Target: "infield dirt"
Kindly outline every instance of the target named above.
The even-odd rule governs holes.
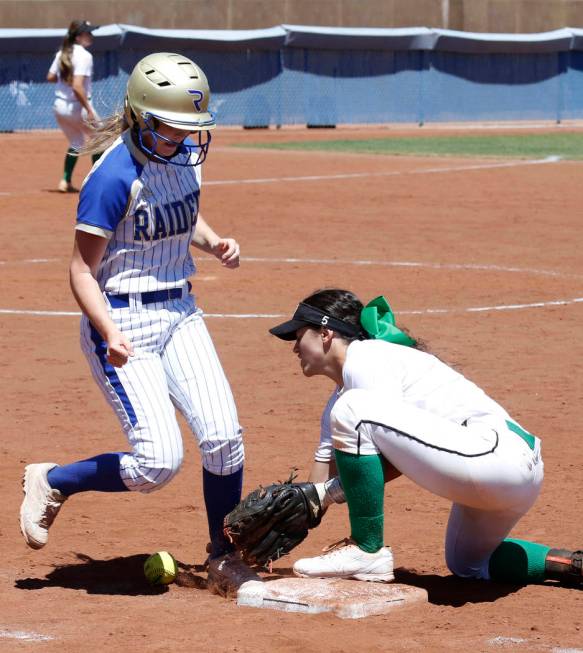
[[[324,379],[304,379],[289,346],[266,333],[278,318],[229,316],[287,314],[305,294],[325,285],[347,286],[366,300],[383,293],[391,299],[397,318],[437,354],[484,388],[524,426],[542,438],[546,477],[540,500],[514,530],[516,536],[566,548],[582,548],[583,388],[583,267],[581,225],[581,162],[540,163],[265,151],[230,147],[260,139],[339,138],[340,131],[276,130],[272,131],[217,130],[205,168],[201,211],[218,232],[239,239],[243,258],[240,270],[229,272],[208,257],[200,257],[194,289],[234,391],[245,434],[247,458],[244,489],[286,478],[294,465],[305,479],[319,435],[319,415],[331,389]],[[61,133],[1,134],[2,200],[1,304],[0,309],[2,428],[0,491],[4,518],[1,525],[0,650],[68,653],[103,650],[157,652],[203,650],[242,652],[441,651],[583,651],[583,592],[549,585],[522,587],[460,580],[450,576],[443,559],[443,538],[450,505],[401,478],[386,488],[386,539],[395,554],[397,581],[426,589],[430,602],[388,615],[345,621],[331,615],[288,614],[242,608],[205,590],[202,567],[207,539],[199,454],[182,420],[186,454],[182,471],[170,486],[150,496],[83,494],[69,500],[53,526],[47,548],[36,552],[26,548],[18,529],[22,469],[28,462],[68,462],[126,446],[119,425],[95,386],[78,345],[78,319],[67,276],[77,195],[55,193],[66,145]],[[319,552],[322,547],[349,534],[346,508],[337,505],[295,553],[276,564],[275,573],[286,576],[295,558]],[[141,571],[146,556],[158,550],[168,550],[179,560],[181,582],[158,590],[147,585]],[[368,138],[388,130],[342,129],[346,138]],[[89,165],[81,160],[74,180],[80,182]]]

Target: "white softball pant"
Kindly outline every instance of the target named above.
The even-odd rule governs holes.
[[[89,133],[89,129],[86,123],[87,116],[87,112],[78,101],[69,101],[62,98],[56,98],[53,107],[54,115],[59,126],[67,138],[72,148],[78,150],[82,147]]]
[[[540,439],[534,438],[533,449],[518,435],[509,429],[504,419],[489,418],[488,423],[469,420],[467,426],[458,425],[427,411],[402,403],[389,402],[380,394],[366,390],[355,389],[346,391],[338,400],[331,412],[332,437],[334,448],[348,453],[366,455],[381,454],[403,474],[422,487],[453,502],[447,527],[445,549],[446,562],[452,573],[462,577],[489,578],[488,563],[492,553],[534,503],[539,493],[543,477],[543,464],[540,452]]]
[[[118,417],[132,450],[121,458],[121,477],[130,490],[149,493],[167,484],[178,471],[183,459],[183,442],[177,421],[175,408],[182,413],[196,438],[201,453],[203,466],[214,475],[229,475],[243,467],[244,457],[242,434],[232,393],[202,316],[191,295],[142,307],[139,295],[130,295],[130,305],[126,308],[110,308],[112,319],[133,344],[135,354],[122,368],[115,368],[106,362],[106,344],[85,316],[81,320],[81,346],[89,362],[94,378]]]

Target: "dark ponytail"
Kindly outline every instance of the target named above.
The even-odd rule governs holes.
[[[319,309],[325,313],[340,320],[356,327],[360,330],[360,334],[353,338],[343,337],[350,341],[358,339],[368,339],[368,336],[360,324],[360,314],[363,308],[363,304],[352,292],[345,290],[333,288],[325,288],[317,291],[302,301],[304,303]]]
[[[344,336],[340,336],[349,341],[370,339],[369,334],[365,331],[360,322],[360,316],[364,306],[355,294],[347,290],[335,288],[325,288],[316,291],[301,302],[319,309],[325,313],[342,321],[357,327],[360,331],[358,336],[351,338]],[[419,339],[415,339],[416,343],[413,348],[423,351],[428,351],[426,344]],[[407,329],[400,327],[400,329],[408,335],[410,335]]]

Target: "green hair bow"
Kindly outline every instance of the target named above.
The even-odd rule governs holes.
[[[360,323],[372,339],[377,339],[384,340],[391,343],[407,346],[415,346],[416,342],[400,329],[395,326],[395,319],[391,308],[385,297],[381,295],[371,301],[362,309],[360,317]]]

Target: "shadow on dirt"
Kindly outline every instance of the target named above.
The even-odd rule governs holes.
[[[140,596],[138,595],[159,595],[168,591],[168,586],[149,585],[144,576],[143,566],[148,554],[141,554],[104,560],[95,560],[86,555],[76,553],[79,563],[62,565],[57,567],[43,578],[22,578],[16,580],[15,587],[24,590],[36,590],[48,587],[60,587],[84,591],[90,594]],[[188,565],[177,561],[179,570],[176,582],[179,586],[206,589],[206,572],[201,576],[197,574],[204,571],[203,565]]]
[[[497,583],[492,581],[477,580],[460,578],[452,575],[444,576],[417,573],[413,570],[398,568],[395,572],[395,581],[401,583],[422,588],[428,591],[428,602],[435,605],[443,605],[455,607],[460,607],[469,603],[488,603],[521,590],[523,585]]]

